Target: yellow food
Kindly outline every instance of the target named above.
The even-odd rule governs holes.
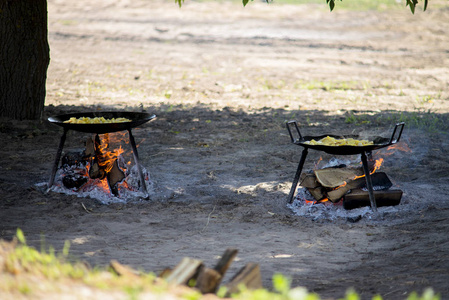
[[[129,122],[132,120],[125,118],[117,118],[107,119],[103,117],[97,117],[93,118],[87,117],[82,117],[78,118],[72,117],[68,120],[64,121],[64,123],[81,124],[95,124],[114,123],[118,123]]]
[[[334,146],[364,146],[371,145],[375,144],[371,141],[365,140],[359,140],[351,138],[343,139],[338,139],[328,136],[317,141],[313,139],[304,143],[312,145]]]

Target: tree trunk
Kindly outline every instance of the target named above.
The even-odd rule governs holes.
[[[48,40],[47,7],[47,0],[0,0],[0,116],[16,119],[39,119],[43,112],[46,93],[46,83],[47,69],[50,61]]]

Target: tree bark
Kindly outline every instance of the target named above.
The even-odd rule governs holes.
[[[46,92],[46,83],[47,71],[50,59],[48,40],[47,5],[47,0],[0,0],[0,116],[21,120],[26,119],[37,119],[41,118],[44,107]]]

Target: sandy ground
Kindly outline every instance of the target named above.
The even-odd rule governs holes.
[[[230,277],[248,262],[260,263],[264,286],[270,288],[273,274],[279,272],[291,277],[294,286],[304,286],[327,299],[338,299],[352,286],[367,300],[379,292],[386,299],[405,299],[410,292],[432,287],[444,297],[449,297],[449,185],[448,131],[449,95],[449,10],[445,2],[432,1],[429,11],[412,14],[404,8],[388,12],[357,12],[337,10],[329,14],[327,5],[288,6],[255,2],[243,9],[240,4],[187,1],[181,10],[171,1],[51,1],[49,5],[49,38],[51,53],[45,114],[42,122],[0,120],[0,138],[4,141],[0,151],[0,238],[10,240],[18,227],[24,231],[31,246],[39,247],[43,244],[61,251],[65,240],[71,241],[71,255],[93,265],[106,266],[112,258],[138,269],[156,272],[175,265],[185,256],[201,259],[211,267],[226,248],[239,248],[238,257],[228,272]],[[400,144],[412,151],[379,151],[374,155],[386,157],[383,170],[405,194],[399,207],[381,208],[377,217],[365,209],[360,221],[352,223],[344,215],[319,217],[297,213],[287,206],[287,197],[302,150],[291,142],[284,124],[290,120],[298,120],[302,132],[307,135],[364,133],[389,137],[396,121],[407,121]],[[103,204],[94,199],[44,191],[42,184],[48,181],[62,129],[45,121],[47,117],[63,113],[103,110],[145,111],[158,115],[156,120],[134,129],[142,165],[151,173],[150,200]],[[80,149],[89,135],[70,130],[64,150]],[[332,157],[311,150],[304,170],[312,170],[321,155],[325,161]]]

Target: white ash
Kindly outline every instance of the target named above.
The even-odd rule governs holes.
[[[128,173],[126,177],[122,182],[126,182],[128,186],[127,189],[119,183],[118,196],[114,196],[108,189],[106,190],[99,185],[99,179],[89,179],[87,183],[82,186],[78,189],[74,188],[72,189],[66,188],[62,182],[62,174],[63,170],[59,169],[56,174],[54,183],[50,190],[50,191],[68,195],[74,195],[80,198],[90,198],[98,200],[101,204],[124,203],[138,201],[146,197],[143,192],[140,191],[140,181],[137,167],[135,164]],[[149,195],[153,194],[154,187],[148,171],[142,166],[142,170],[145,180],[146,187]],[[47,183],[41,183],[36,186],[45,186],[46,188]]]

